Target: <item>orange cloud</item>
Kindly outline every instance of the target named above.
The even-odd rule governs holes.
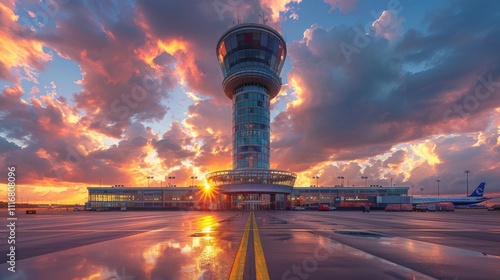
[[[431,166],[433,166],[437,164],[442,163],[439,157],[435,152],[436,145],[434,143],[430,142],[419,143],[421,144],[412,145],[411,147],[412,153],[417,156],[420,160],[425,162]]]
[[[174,39],[167,41],[158,40],[158,48],[164,51],[173,56],[177,59],[176,70],[179,75],[181,84],[185,85],[187,80],[191,80],[198,84],[200,80],[204,75],[197,67],[195,63],[195,59],[194,54],[191,50],[192,48],[188,42],[181,39]]]
[[[135,51],[144,62],[157,71],[161,71],[164,65],[158,65],[156,61],[163,54],[167,54],[175,59],[174,65],[178,80],[181,85],[186,85],[188,80],[193,83],[200,84],[201,78],[205,76],[198,68],[195,62],[195,54],[193,51],[193,47],[191,43],[181,38],[174,38],[172,39],[159,39],[155,41],[154,40],[147,44],[143,47]]]
[[[305,91],[303,85],[304,84],[300,76],[292,73],[291,72],[288,78],[289,79],[289,83],[293,88],[295,92],[296,100],[293,101],[287,104],[287,107],[299,107],[304,101]]]
[[[19,17],[14,14],[15,4],[11,2],[2,2],[0,5],[0,21],[2,24],[0,27],[0,41],[3,41],[0,45],[0,53],[3,53],[0,57],[0,78],[16,81],[15,80],[19,79],[12,74],[13,69],[20,68],[24,70],[25,78],[36,82],[36,74],[33,73],[35,69],[43,67],[44,64],[51,59],[51,56],[43,51],[43,44],[35,39],[30,38],[34,33],[18,23]]]
[[[288,7],[286,6],[292,3],[294,3],[299,4],[303,0],[260,0],[260,2],[261,6],[269,8],[271,11],[270,19],[274,22],[279,22],[280,20],[280,13],[291,11],[289,5]],[[292,15],[289,16],[293,19],[297,19],[298,15],[294,12],[292,10]],[[267,14],[266,17],[268,17]]]

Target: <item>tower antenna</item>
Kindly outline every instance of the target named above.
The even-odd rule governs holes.
[[[239,9],[237,10],[237,14],[234,20],[233,21],[233,25],[235,25],[240,24],[240,20]]]
[[[262,23],[263,25],[267,25],[268,18],[267,20],[265,17],[265,12],[266,11],[262,10],[262,15],[258,15],[261,17],[262,17]]]
[[[235,19],[233,21],[233,25],[237,25],[241,23],[240,12],[239,8],[237,11],[237,15]]]

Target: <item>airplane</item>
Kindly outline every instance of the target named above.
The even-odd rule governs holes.
[[[486,201],[493,198],[483,197],[484,190],[485,186],[485,182],[482,182],[470,195],[466,196],[447,196],[417,197],[413,196],[412,200],[412,204],[417,205],[415,204],[428,203],[446,202],[450,202],[456,205],[468,205],[475,204]]]

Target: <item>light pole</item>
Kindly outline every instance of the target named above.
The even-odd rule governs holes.
[[[412,195],[414,196],[415,195],[414,192],[414,186],[413,185],[411,186],[412,190]]]
[[[195,179],[197,179],[197,176],[191,176],[192,182],[192,187],[195,187],[194,182]]]
[[[320,186],[319,185],[318,181],[319,183],[319,178],[320,178],[318,175],[311,177],[314,179],[316,179],[316,187]]]
[[[441,180],[437,179],[439,180],[436,180],[438,188],[438,198],[440,196],[439,185],[439,184]]]
[[[360,176],[362,177],[360,178],[365,180],[365,189],[367,186],[367,181],[368,177],[366,176]]]
[[[168,176],[169,182],[169,187],[172,187],[171,181],[173,180],[171,179],[175,179],[175,176]]]
[[[149,180],[155,178],[152,176],[147,176],[148,182],[148,189],[150,185],[149,184]]]
[[[468,175],[470,172],[470,170],[467,170],[463,172],[466,173],[467,179],[467,190],[465,195],[467,196],[469,194],[468,189]]]
[[[393,187],[393,182],[392,184],[393,180],[391,176],[390,178],[391,182],[390,187]]]
[[[341,187],[343,187],[344,181],[344,177],[343,176],[339,176],[336,178],[342,180],[341,183]]]
[[[422,188],[420,188],[421,192],[421,196],[423,196],[423,193],[424,189]]]

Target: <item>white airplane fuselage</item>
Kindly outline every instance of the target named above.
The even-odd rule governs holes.
[[[455,205],[468,205],[475,204],[489,200],[491,198],[481,197],[464,197],[466,196],[458,197],[443,196],[439,197],[435,196],[436,197],[413,197],[411,201],[412,201],[412,204],[430,203],[445,202],[450,202],[454,204]]]
[[[412,204],[417,205],[415,204],[427,203],[450,202],[456,205],[468,205],[475,204],[489,200],[492,198],[483,197],[483,195],[486,183],[482,182],[470,195],[466,196],[438,196],[426,197],[412,196]]]

